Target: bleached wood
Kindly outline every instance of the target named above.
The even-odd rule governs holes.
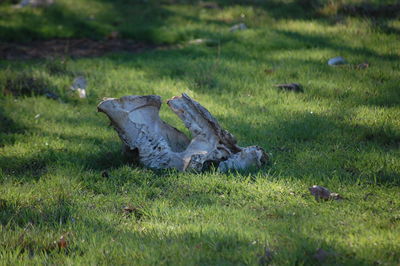
[[[231,169],[240,170],[253,166],[260,167],[267,161],[267,155],[262,148],[255,146],[244,148],[238,146],[232,134],[222,128],[214,117],[205,108],[185,94],[170,99],[167,103],[173,112],[178,115],[192,134],[192,140],[189,140],[185,134],[161,120],[159,116],[159,111],[161,104],[161,98],[155,95],[141,96],[125,96],[119,99],[106,99],[99,104],[98,110],[105,113],[109,118],[124,144],[126,150],[138,155],[139,161],[146,167],[158,169],[174,168],[183,171],[191,170],[202,171],[212,164],[216,165],[220,171],[227,171]]]

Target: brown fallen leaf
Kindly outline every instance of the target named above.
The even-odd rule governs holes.
[[[123,206],[123,211],[126,213],[131,213],[135,211],[137,209],[135,207],[129,206],[125,206],[124,208]]]
[[[268,75],[269,74],[271,74],[275,72],[275,70],[273,69],[266,69],[265,68],[264,73]]]
[[[66,240],[66,237],[63,235],[62,235],[57,243],[57,244],[60,249],[67,248],[68,244]]]
[[[337,200],[344,199],[337,193],[331,193],[327,188],[320,186],[315,185],[311,187],[310,186],[309,190],[312,195],[314,195],[314,196],[317,201],[324,200]]]
[[[367,62],[363,63],[357,65],[357,69],[365,69],[369,67],[369,63]]]
[[[303,88],[302,88],[301,84],[295,83],[291,83],[287,84],[281,84],[273,85],[278,88],[283,89],[290,91],[299,92],[303,92]]]
[[[137,220],[141,219],[141,218],[143,215],[144,214],[142,210],[139,208],[131,206],[125,206],[123,209],[124,213],[128,216],[131,214],[135,214],[134,215]]]

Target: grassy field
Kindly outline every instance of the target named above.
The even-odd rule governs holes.
[[[13,1],[0,1],[0,43],[20,43],[57,38],[88,38],[103,40],[115,30],[121,38],[133,39],[150,47],[139,53],[116,52],[102,56],[77,58],[66,55],[48,59],[0,60],[0,264],[57,264],[76,265],[119,264],[220,265],[240,264],[307,265],[396,265],[400,264],[400,23],[395,7],[384,8],[398,1],[369,1],[369,5],[356,1],[304,1],[286,0],[264,1],[219,1],[208,4],[192,1],[58,0],[48,8],[13,8]],[[257,172],[221,174],[211,170],[201,174],[149,170],[129,163],[121,153],[121,143],[105,115],[96,112],[96,106],[103,97],[158,94],[165,100],[184,91],[201,103],[217,118],[221,125],[235,135],[240,145],[260,145],[272,156],[269,165]],[[322,185],[343,196],[345,200],[318,202],[307,191],[311,185]],[[85,76],[88,82],[87,99],[80,99],[68,89],[76,76]],[[304,93],[280,91],[273,85],[292,82],[303,84]],[[184,131],[184,126],[167,107],[163,105],[162,118]],[[349,63],[339,67],[327,66],[327,59],[342,55]],[[231,26],[243,22],[249,27],[246,31],[229,32]],[[197,45],[188,43],[198,37],[207,41]],[[59,96],[56,101],[44,95],[50,92]],[[366,62],[370,67],[362,68],[356,66]]]

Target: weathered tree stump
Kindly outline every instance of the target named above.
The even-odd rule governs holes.
[[[98,105],[98,111],[103,112],[108,116],[113,126],[124,144],[124,151],[145,166],[150,168],[159,169],[175,168],[181,171],[195,170],[200,171],[206,170],[210,165],[215,165],[219,171],[242,170],[251,167],[260,167],[267,162],[268,156],[261,147],[253,146],[242,148],[236,144],[236,140],[232,134],[222,128],[214,117],[205,108],[184,93],[167,101],[168,105],[174,113],[178,115],[193,136],[191,140],[184,134],[160,119],[159,114],[161,103],[161,97],[156,95],[140,96],[125,96],[118,99],[107,98]]]

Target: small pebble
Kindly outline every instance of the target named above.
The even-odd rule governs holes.
[[[243,23],[239,23],[241,24],[237,24],[233,26],[230,28],[230,32],[235,32],[241,30],[245,30],[249,28]]]
[[[343,57],[339,56],[337,57],[335,57],[328,60],[328,65],[334,66],[346,64],[347,63],[346,61]]]

